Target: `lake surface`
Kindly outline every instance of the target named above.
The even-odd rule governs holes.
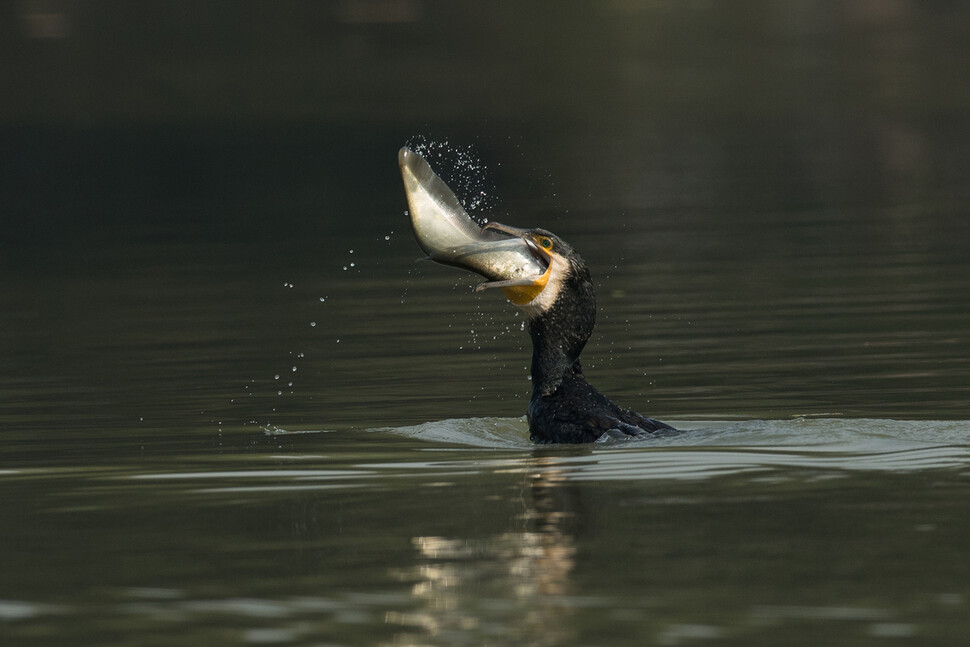
[[[743,12],[698,2],[674,6],[608,2],[588,16],[571,8],[554,17],[469,8],[470,15],[417,3],[294,3],[290,15],[225,23],[220,11],[124,17],[121,8],[83,7],[65,23],[34,17],[3,46],[0,71],[22,90],[0,104],[0,358],[0,642],[21,645],[757,645],[962,644],[970,628],[970,183],[970,60],[963,48],[969,10],[907,3],[846,3],[839,11],[807,3],[753,3]],[[675,425],[681,433],[580,447],[532,446],[525,421],[531,348],[522,317],[497,294],[476,294],[476,277],[418,260],[395,157],[404,144],[421,146],[477,218],[552,229],[587,258],[598,292],[598,325],[582,359],[589,380],[621,404]],[[193,32],[207,35],[210,48],[188,46]],[[185,38],[173,59],[166,36]]]

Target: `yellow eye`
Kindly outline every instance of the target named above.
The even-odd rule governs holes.
[[[552,249],[553,245],[552,241],[548,238],[542,237],[539,241],[540,246],[547,250]]]

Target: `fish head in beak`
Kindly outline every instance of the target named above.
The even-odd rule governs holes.
[[[483,231],[494,231],[503,233],[523,241],[538,266],[544,267],[544,271],[528,277],[522,277],[518,280],[493,282],[480,285],[478,289],[490,287],[501,287],[511,303],[518,306],[525,306],[531,303],[545,290],[553,273],[553,269],[559,257],[559,247],[566,245],[557,236],[543,229],[523,229],[512,227],[496,222],[490,222],[483,227]]]

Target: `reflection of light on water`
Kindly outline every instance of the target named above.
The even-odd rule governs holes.
[[[394,644],[421,644],[428,636],[440,641],[460,641],[459,634],[473,630],[480,636],[490,636],[529,645],[539,645],[568,642],[572,633],[566,620],[572,606],[570,574],[575,566],[576,542],[563,525],[574,513],[560,507],[561,501],[549,495],[564,482],[564,475],[553,469],[533,469],[529,477],[530,504],[520,520],[527,528],[483,538],[456,538],[437,536],[418,536],[411,540],[422,562],[399,574],[400,579],[412,581],[411,595],[421,608],[408,612],[390,611],[385,616],[385,622],[422,631],[426,636],[397,635]],[[546,461],[539,458],[532,461],[534,468]]]
[[[553,468],[569,480],[697,480],[749,473],[755,479],[770,473],[790,478],[801,473],[836,475],[860,471],[883,471],[906,472],[970,466],[970,448],[966,441],[970,427],[967,421],[903,421],[879,419],[800,419],[792,420],[762,420],[727,422],[672,421],[683,432],[634,440],[613,441],[593,446],[589,452],[576,455],[560,454]],[[519,449],[535,447],[527,440],[527,424],[524,418],[474,418],[435,421],[413,426],[373,430],[436,442],[453,443],[485,448]],[[500,468],[501,464],[517,470],[527,463],[517,457],[475,463],[482,468]],[[547,469],[542,463],[534,463],[535,469]]]
[[[875,637],[896,638],[907,638],[918,634],[918,626],[911,623],[894,621],[894,612],[880,608],[867,608],[843,606],[764,606],[751,609],[751,621],[754,625],[767,626],[776,626],[791,622],[810,620],[815,621],[857,622],[868,623],[867,634]]]
[[[900,472],[961,467],[970,463],[970,449],[963,447],[920,447],[902,446],[891,448],[880,445],[877,450],[872,446],[849,448],[787,447],[783,448],[757,447],[726,447],[703,449],[686,447],[659,451],[632,451],[612,450],[597,454],[595,461],[584,460],[572,468],[571,480],[599,480],[706,479],[725,475],[781,472],[786,478],[798,474],[797,470],[810,470],[816,473],[839,474],[856,471],[893,471]]]
[[[723,630],[719,627],[708,625],[686,624],[672,624],[657,637],[657,643],[661,645],[678,645],[687,641],[708,640],[717,639],[723,637]]]
[[[14,621],[37,617],[41,615],[62,612],[61,608],[54,605],[36,603],[32,602],[15,600],[0,600],[0,621]]]

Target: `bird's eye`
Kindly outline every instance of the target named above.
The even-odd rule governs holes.
[[[544,249],[551,249],[553,245],[551,240],[548,238],[542,237],[544,238],[540,238],[539,243]]]

